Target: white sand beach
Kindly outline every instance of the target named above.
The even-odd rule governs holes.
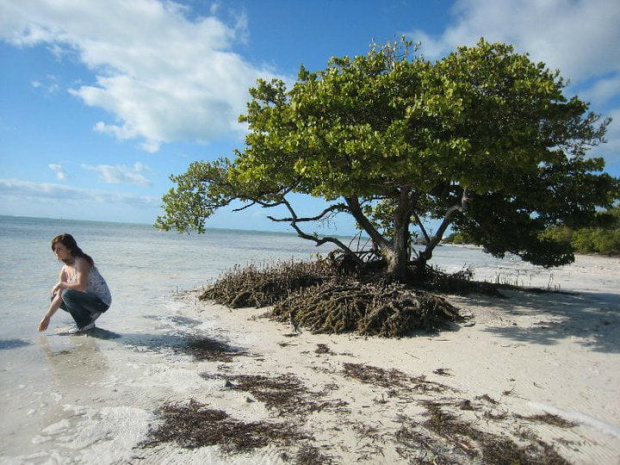
[[[179,294],[165,301],[166,311],[146,323],[129,320],[124,329],[111,318],[88,336],[67,337],[50,334],[40,336],[40,348],[49,361],[52,383],[16,408],[4,407],[5,423],[20,424],[19,430],[4,426],[2,463],[221,463],[233,464],[350,463],[387,464],[429,462],[451,457],[457,463],[482,463],[482,444],[497,444],[509,438],[518,447],[552,448],[559,459],[572,464],[620,464],[620,259],[579,256],[575,264],[553,271],[552,286],[563,292],[538,293],[506,290],[506,299],[478,295],[446,297],[471,319],[449,331],[397,339],[365,338],[353,335],[316,335],[264,318],[268,309],[230,309],[197,300],[198,291]],[[272,440],[266,446],[227,454],[218,446],[193,447],[174,441],[141,446],[151,433],[165,425],[164,405],[187,406],[191,402],[202,407],[195,412],[225,411],[230,425],[288,425],[289,441]],[[211,361],[183,349],[189,337],[225,342],[228,356]],[[548,288],[551,275],[543,273],[527,285]],[[3,402],[19,397],[19,382]],[[186,425],[189,438],[195,425]],[[271,400],[268,393],[281,395]]]

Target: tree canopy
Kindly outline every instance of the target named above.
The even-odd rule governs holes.
[[[389,275],[404,281],[412,267],[422,268],[448,229],[464,232],[496,257],[511,252],[536,265],[553,266],[569,263],[574,259],[570,245],[541,234],[549,227],[559,223],[570,226],[587,225],[600,207],[610,208],[620,196],[620,181],[604,172],[604,160],[586,157],[588,150],[602,142],[610,120],[589,111],[588,105],[577,97],[569,98],[563,94],[565,84],[559,73],[531,61],[528,55],[516,53],[511,45],[481,41],[475,47],[462,47],[435,63],[425,59],[410,41],[372,45],[366,56],[332,58],[324,70],[311,72],[301,67],[297,81],[289,90],[282,80],[260,81],[249,91],[252,98],[240,120],[249,126],[245,146],[230,158],[192,163],[185,174],[170,176],[175,185],[163,198],[165,213],[156,220],[159,228],[203,232],[206,218],[233,201],[242,201],[241,211],[249,205],[284,206],[288,214],[271,220],[287,222],[302,237],[321,243],[331,242],[354,260],[361,260],[359,251],[350,249],[335,236],[320,236],[311,230],[313,223],[339,214],[349,214],[370,239],[374,255],[386,263]],[[310,217],[299,217],[290,198],[297,192],[326,200],[326,208]],[[410,247],[415,236],[426,245],[417,252]],[[430,232],[427,221],[434,219],[437,229]]]

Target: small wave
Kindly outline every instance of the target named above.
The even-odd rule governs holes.
[[[620,427],[606,422],[578,411],[565,411],[542,403],[530,402],[530,406],[537,409],[542,410],[548,413],[559,416],[565,419],[590,426],[598,430],[609,434],[618,438],[620,438]]]

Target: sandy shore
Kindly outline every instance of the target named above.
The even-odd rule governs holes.
[[[579,257],[575,264],[553,272],[553,283],[564,292],[544,293],[509,291],[505,300],[483,296],[446,296],[470,320],[436,335],[421,334],[396,340],[340,335],[316,335],[268,320],[265,309],[230,309],[198,301],[196,292],[177,295],[159,315],[129,335],[112,325],[82,337],[41,336],[41,348],[48,358],[54,381],[46,393],[40,393],[21,411],[33,421],[9,438],[15,446],[4,446],[1,463],[226,463],[250,464],[305,463],[414,463],[452,458],[457,463],[489,463],[512,447],[530,450],[562,463],[587,464],[620,464],[620,260],[600,257]],[[264,425],[272,435],[260,447],[224,453],[219,446],[194,447],[203,440],[195,426],[208,425],[211,430],[220,422],[223,428],[212,434],[228,445],[245,443]],[[547,287],[551,278],[542,275],[531,285]],[[178,428],[185,427],[185,441],[174,441]],[[147,444],[158,432],[160,440]]]

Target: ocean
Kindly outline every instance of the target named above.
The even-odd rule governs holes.
[[[147,225],[1,216],[0,221],[0,313],[2,320],[0,327],[0,417],[0,462],[9,457],[35,457],[45,449],[43,442],[64,432],[52,430],[75,420],[73,406],[91,402],[104,402],[101,386],[113,382],[105,379],[106,367],[127,365],[126,369],[140,369],[140,362],[129,362],[126,348],[150,349],[179,340],[189,326],[202,322],[188,322],[176,316],[180,302],[172,297],[175,293],[200,288],[211,283],[226,270],[251,263],[265,265],[276,261],[307,259],[318,253],[327,254],[334,246],[316,247],[314,243],[290,234],[218,229],[208,229],[205,234],[182,235],[174,232],[163,232]],[[96,323],[109,337],[63,337],[58,334],[73,325],[71,317],[60,309],[53,319],[47,332],[39,333],[36,326],[48,308],[51,289],[57,281],[61,266],[50,249],[50,242],[53,237],[64,232],[72,234],[86,253],[92,256],[114,295],[112,306]],[[548,278],[544,271],[526,265],[513,256],[500,261],[473,248],[442,246],[436,249],[434,263],[450,273],[472,265],[476,270],[476,277],[493,280],[505,275],[527,286],[533,281],[545,283]],[[130,401],[139,406],[141,399],[137,397]],[[101,378],[97,381],[90,378],[94,372]]]

